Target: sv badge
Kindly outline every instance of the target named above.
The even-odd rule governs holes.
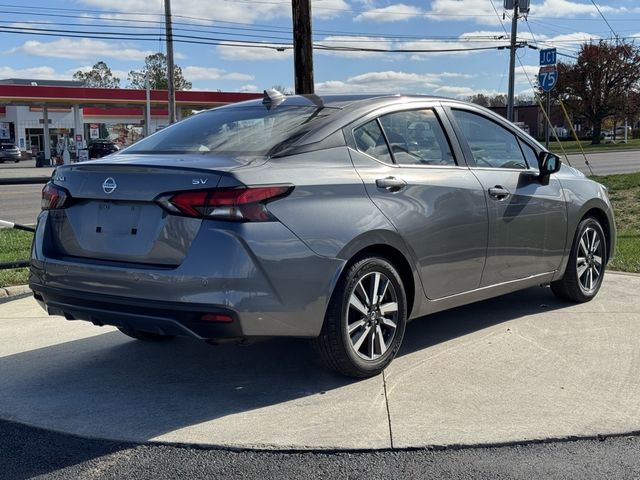
[[[192,185],[204,185],[207,183],[208,179],[194,178],[196,179],[192,179]]]

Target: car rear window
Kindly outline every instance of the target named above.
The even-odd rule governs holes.
[[[121,154],[170,153],[183,153],[269,155],[294,142],[299,139],[337,110],[325,107],[278,106],[272,110],[261,105],[257,106],[228,107],[202,112],[158,132],[140,141],[121,152]]]
[[[17,147],[13,144],[0,144],[0,149],[5,150],[11,149],[15,149]]]

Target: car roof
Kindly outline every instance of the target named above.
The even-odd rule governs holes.
[[[398,93],[394,94],[358,94],[346,93],[344,94],[334,94],[320,95],[316,94],[294,95],[285,95],[281,104],[289,106],[310,106],[335,108],[342,109],[347,107],[356,105],[360,106],[373,105],[388,102],[392,100],[401,98],[414,99],[444,99],[447,97],[442,97],[425,95],[403,94]],[[228,105],[226,107],[246,106],[261,105],[264,99],[255,99]]]

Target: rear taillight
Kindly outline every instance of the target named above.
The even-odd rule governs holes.
[[[267,210],[266,203],[288,195],[294,188],[290,185],[270,185],[225,189],[217,189],[190,191],[169,194],[159,197],[156,201],[168,211],[172,213],[192,217],[222,220],[247,222],[251,221],[256,222],[270,221],[275,219]]]
[[[59,209],[66,207],[71,198],[69,192],[65,189],[50,182],[43,187],[41,205],[42,210]]]

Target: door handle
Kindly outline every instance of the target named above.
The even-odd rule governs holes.
[[[406,186],[406,181],[395,177],[385,177],[387,178],[377,179],[376,182],[376,186],[379,188],[384,188],[391,192],[396,192],[400,190]]]
[[[496,199],[499,200],[503,200],[510,196],[510,192],[506,189],[499,185],[494,186],[496,187],[489,188],[488,192],[491,197]]]

